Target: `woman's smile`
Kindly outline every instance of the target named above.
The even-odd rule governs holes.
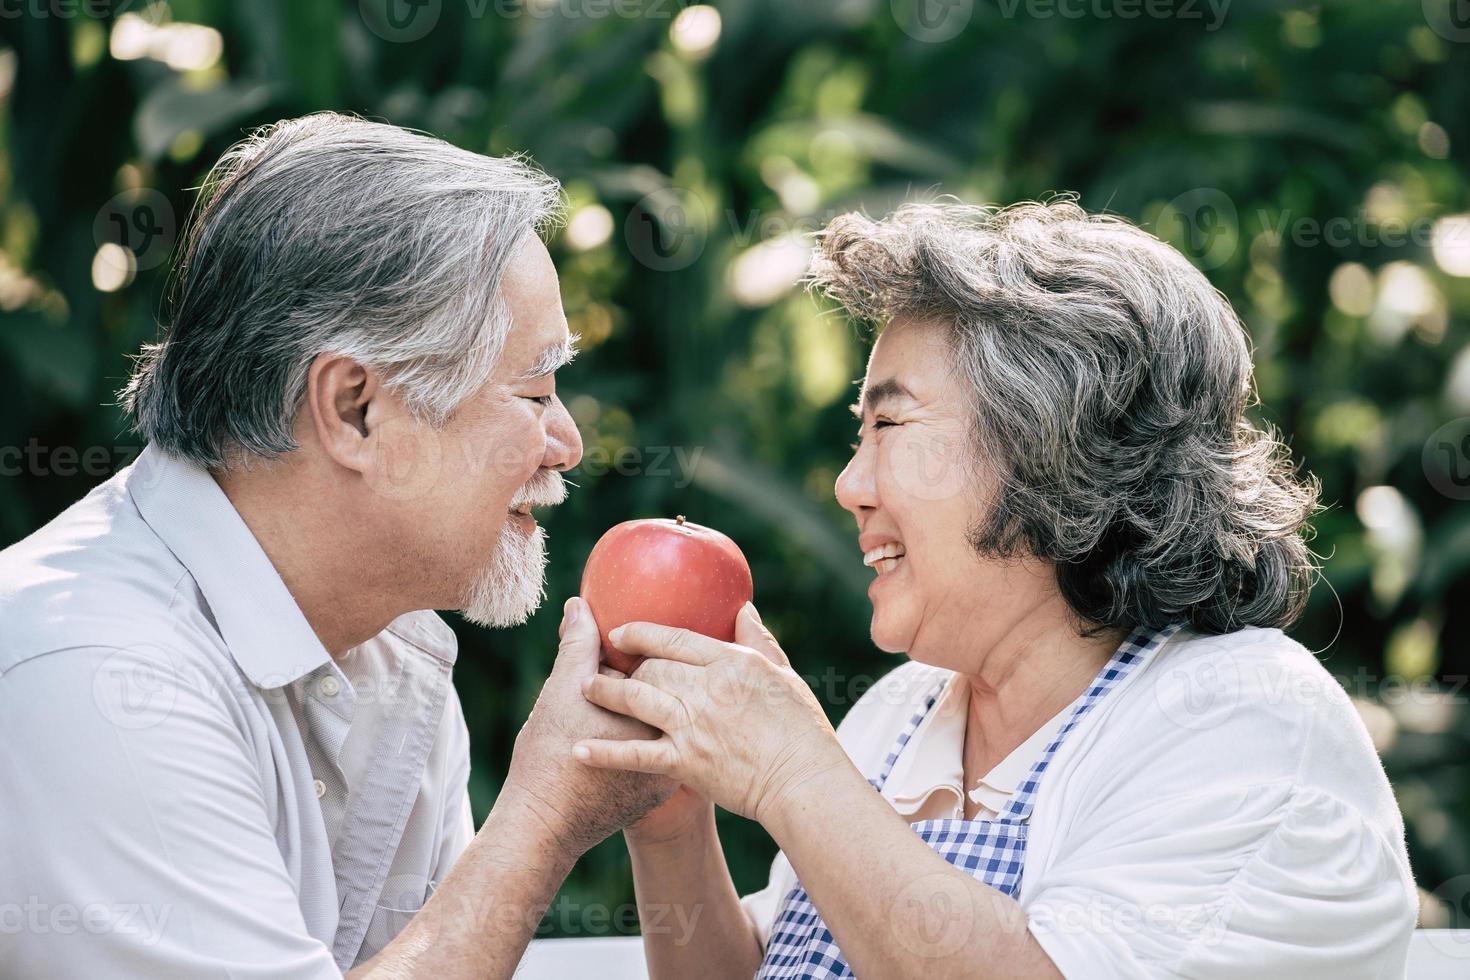
[[[903,545],[896,542],[891,542],[886,544],[866,550],[863,560],[865,565],[875,569],[879,577],[896,570],[906,555],[906,551]]]

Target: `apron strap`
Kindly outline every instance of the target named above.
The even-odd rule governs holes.
[[[1000,817],[1025,820],[1029,817],[1041,776],[1066,737],[1085,714],[1123,679],[1148,654],[1156,650],[1171,636],[1180,629],[1182,624],[1175,624],[1156,632],[1135,627],[1095,677],[1089,687],[1075,702],[1068,718],[1001,812]],[[943,678],[927,693],[923,703],[901,731],[876,777],[868,781],[880,792],[898,759],[921,723],[930,712],[950,678]]]
[[[1079,697],[1066,721],[1035,763],[1027,777],[1018,787],[1000,814],[1001,819],[1028,820],[1034,807],[1036,793],[1042,776],[1063,742],[1084,716],[1126,677],[1149,654],[1156,650],[1179,629],[1181,625],[1171,625],[1157,632],[1135,627],[1095,678],[1087,690]]]

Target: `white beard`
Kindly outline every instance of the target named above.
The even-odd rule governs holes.
[[[547,563],[544,528],[537,526],[531,535],[522,534],[508,521],[503,529],[491,563],[482,571],[467,592],[461,613],[468,621],[487,628],[505,628],[525,623],[545,598],[544,570]]]
[[[486,628],[504,628],[524,624],[545,599],[546,535],[544,528],[538,524],[530,534],[521,533],[509,517],[501,531],[492,559],[467,590],[459,612],[466,620]],[[559,472],[544,469],[516,494],[510,505],[516,507],[524,504],[553,505],[564,500],[567,494],[566,485]]]

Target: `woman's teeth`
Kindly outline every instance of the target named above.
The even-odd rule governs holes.
[[[875,569],[880,576],[888,573],[894,570],[906,553],[902,545],[895,543],[889,543],[873,549],[865,553],[863,558],[864,564]]]

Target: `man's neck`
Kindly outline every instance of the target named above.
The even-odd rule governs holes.
[[[361,535],[350,532],[353,524],[326,495],[296,488],[286,463],[254,464],[248,472],[215,472],[214,477],[275,568],[300,610],[328,653],[335,659],[381,632],[396,617],[408,611],[373,575],[379,564],[361,550]]]

